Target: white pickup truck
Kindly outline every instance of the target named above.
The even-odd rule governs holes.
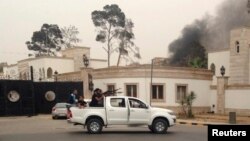
[[[109,96],[104,98],[104,107],[86,107],[81,109],[77,107],[72,107],[68,109],[68,123],[71,123],[75,125],[82,125],[87,126],[88,132],[93,134],[98,133],[102,131],[103,126],[116,125],[147,125],[152,132],[157,133],[166,133],[168,128],[169,127],[174,125],[176,120],[176,116],[174,115],[173,111],[167,109],[159,108],[153,108],[146,104],[142,101],[138,99],[133,97],[121,96]]]

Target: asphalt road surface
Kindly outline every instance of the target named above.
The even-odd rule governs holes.
[[[147,127],[136,127],[116,126],[112,127],[104,128],[102,134],[94,135],[88,134],[86,129],[81,126],[74,126],[67,123],[65,119],[56,120],[52,120],[50,116],[46,115],[39,115],[41,116],[27,117],[0,117],[0,141],[71,141],[108,141],[129,141],[127,140],[135,141],[176,141],[207,141],[207,126],[177,125],[168,129],[168,134],[154,134],[149,131]]]

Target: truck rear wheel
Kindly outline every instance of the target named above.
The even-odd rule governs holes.
[[[98,119],[90,119],[87,123],[87,128],[89,133],[93,134],[97,134],[101,132],[103,127],[102,122]]]
[[[168,124],[166,120],[162,119],[156,119],[153,123],[152,125],[152,129],[154,133],[161,134],[166,133],[168,128]]]

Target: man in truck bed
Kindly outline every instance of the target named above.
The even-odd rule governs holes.
[[[98,88],[94,90],[94,93],[92,97],[92,100],[89,105],[91,106],[89,107],[103,107],[103,97],[104,97],[102,93],[102,90]]]

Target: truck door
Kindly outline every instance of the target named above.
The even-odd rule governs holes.
[[[125,98],[110,98],[110,100],[107,104],[107,118],[108,124],[117,124],[115,125],[123,124],[127,124],[128,122],[128,106],[125,101]]]
[[[146,104],[141,101],[137,99],[129,98],[129,124],[147,124],[149,120],[150,116],[150,110],[146,105]]]

